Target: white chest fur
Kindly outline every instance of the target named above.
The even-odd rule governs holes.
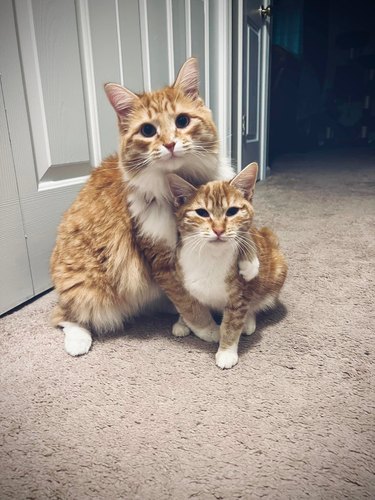
[[[177,235],[176,222],[169,203],[163,200],[154,201],[149,203],[137,193],[129,195],[130,206],[130,210],[133,216],[138,219],[140,226],[140,231],[143,236],[149,237],[154,241],[162,241],[172,248],[175,248],[177,240]]]
[[[189,245],[182,245],[179,254],[179,261],[183,276],[185,288],[196,298],[202,303],[215,310],[222,311],[227,303],[228,294],[226,280],[236,256],[230,246],[224,243],[208,243],[202,250],[189,248]]]

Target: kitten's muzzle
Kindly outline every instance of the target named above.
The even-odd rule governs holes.
[[[219,242],[223,243],[228,241],[228,239],[226,235],[223,233],[225,233],[225,229],[221,228],[214,228],[212,229],[216,236],[216,238],[213,236],[211,240],[209,241],[214,242]]]
[[[164,147],[167,149],[172,153],[173,153],[176,143],[175,142],[171,142],[167,144],[164,144]]]

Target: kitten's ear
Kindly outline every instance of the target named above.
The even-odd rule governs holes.
[[[178,208],[184,204],[188,198],[195,194],[197,190],[193,185],[183,179],[179,176],[175,174],[167,174],[167,178],[171,192],[173,196],[174,202],[175,207]]]
[[[198,62],[196,58],[189,58],[183,65],[181,68],[173,85],[173,87],[179,87],[185,94],[194,99],[197,99],[199,96],[199,73]]]
[[[139,100],[138,96],[133,93],[129,90],[125,88],[120,85],[112,83],[107,83],[104,87],[105,91],[110,102],[113,107],[120,118],[127,116],[134,107]]]
[[[257,163],[253,162],[247,166],[238,174],[230,181],[230,185],[241,191],[246,199],[250,201],[252,200],[255,188],[255,184],[257,179],[258,167]]]

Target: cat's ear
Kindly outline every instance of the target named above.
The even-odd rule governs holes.
[[[135,106],[140,98],[129,90],[125,88],[120,85],[112,83],[107,83],[104,87],[105,91],[110,102],[119,117],[126,117],[132,110]]]
[[[179,176],[175,174],[167,174],[167,178],[171,192],[172,193],[175,207],[178,208],[186,202],[186,200],[196,193],[197,189],[192,185],[188,182],[183,179]]]
[[[199,73],[198,62],[196,58],[189,58],[183,65],[181,68],[173,85],[173,87],[178,87],[187,95],[193,99],[197,99],[199,96]]]
[[[238,174],[230,181],[230,185],[241,191],[246,199],[250,201],[252,200],[255,188],[255,184],[257,179],[258,169],[258,164],[254,162],[247,166]]]

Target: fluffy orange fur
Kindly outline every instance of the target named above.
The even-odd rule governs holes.
[[[58,230],[57,240],[51,259],[51,272],[55,288],[59,295],[59,302],[53,316],[53,323],[57,326],[63,321],[71,321],[101,332],[113,329],[121,325],[123,318],[131,316],[140,310],[146,296],[157,298],[157,291],[153,289],[151,275],[133,237],[133,223],[126,202],[127,186],[118,165],[118,158],[113,156],[102,163],[100,167],[95,169],[73,204],[64,215]]]
[[[76,325],[90,331],[84,331],[84,346],[68,347],[66,330],[66,350],[73,355],[84,354],[92,343],[85,340],[93,330],[99,334],[118,328],[125,319],[132,317],[163,296],[163,289],[195,332],[210,340],[216,328],[208,309],[202,306],[185,291],[174,270],[174,257],[177,234],[166,176],[167,172],[177,172],[183,177],[198,185],[210,180],[230,175],[220,163],[217,133],[210,112],[198,95],[198,73],[196,59],[189,59],[181,69],[174,84],[161,90],[137,95],[116,84],[106,84],[105,89],[108,97],[117,114],[120,134],[119,154],[106,159],[91,175],[74,202],[64,215],[58,230],[57,240],[51,259],[51,275],[59,299],[53,315],[53,324],[69,329],[71,336],[80,335]]]

